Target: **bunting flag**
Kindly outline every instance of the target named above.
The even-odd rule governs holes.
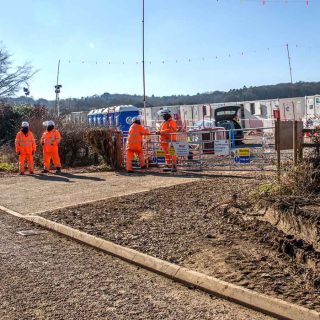
[[[297,3],[301,2],[303,5],[305,2],[306,6],[310,6],[309,5],[312,0],[274,0],[270,1],[266,0],[239,0],[241,4],[244,4],[246,2],[260,2],[264,7],[268,2],[268,4],[275,3],[275,2],[287,4],[292,3]]]
[[[233,52],[217,55],[206,56],[194,57],[170,59],[151,60],[145,61],[146,64],[163,64],[161,65],[172,63],[178,64],[179,63],[189,63],[204,62],[208,62],[213,59],[215,60],[228,59],[240,57],[247,57],[252,54],[270,53],[275,50],[278,50],[287,45],[286,45],[268,47],[258,50],[254,49],[242,50],[237,52]],[[118,61],[105,60],[101,61],[95,60],[76,60],[68,59],[64,61],[70,64],[90,64],[101,65],[105,64],[112,65],[128,65],[133,64],[138,65],[142,64],[142,61],[132,60],[134,61],[128,61],[124,60]],[[320,46],[316,44],[312,44],[312,46],[295,44],[290,46],[297,49],[311,49],[318,50]]]

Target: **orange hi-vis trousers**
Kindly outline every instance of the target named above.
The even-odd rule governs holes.
[[[143,149],[139,149],[135,150],[127,149],[126,152],[126,169],[127,171],[131,171],[133,170],[132,166],[132,162],[134,158],[134,156],[136,153],[139,159],[139,162],[141,167],[145,166],[144,152]]]
[[[169,154],[169,143],[162,142],[161,145],[161,146],[165,153],[165,157],[166,165],[171,166],[176,166],[177,158],[176,156],[172,155]]]
[[[19,172],[21,172],[23,173],[25,169],[25,162],[27,159],[29,173],[34,171],[34,164],[33,155],[31,154],[20,154],[19,157]]]
[[[53,152],[45,152],[43,153],[44,159],[44,168],[49,171],[50,169],[50,164],[52,158],[53,163],[56,168],[61,168],[60,158],[57,150]]]

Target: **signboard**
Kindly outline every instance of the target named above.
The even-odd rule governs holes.
[[[279,136],[280,134],[279,144],[280,150],[292,150],[293,148],[293,121],[280,121],[279,124]],[[298,121],[297,126],[297,130],[298,136],[297,134],[297,139],[298,149],[303,141],[303,136],[302,132],[303,128],[303,123],[302,121]],[[277,131],[276,133],[276,137],[278,135]],[[275,147],[277,150],[277,143]]]
[[[235,153],[234,157],[235,163],[243,164],[246,163],[250,163],[250,149],[248,148],[240,148],[235,150]]]
[[[171,155],[175,155],[178,156],[187,157],[189,154],[189,146],[188,142],[173,142],[174,154]],[[169,150],[169,154],[171,154],[170,152],[170,148]]]
[[[155,159],[154,159],[156,163],[165,163],[165,154],[164,150],[158,149],[160,150],[156,150],[156,155]]]
[[[168,154],[172,156],[175,156],[176,154],[175,149],[173,145],[173,143],[172,143],[168,150]]]
[[[214,143],[214,154],[218,156],[225,156],[229,155],[229,144],[228,140],[215,140]]]

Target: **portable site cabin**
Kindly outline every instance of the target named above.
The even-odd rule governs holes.
[[[293,98],[289,98],[279,99],[279,103],[280,117],[281,120],[301,120],[305,119],[306,112],[305,111],[305,97],[295,97]]]
[[[86,123],[88,120],[88,113],[90,112],[84,111],[81,111],[77,112],[71,112],[70,117],[70,121],[77,124]]]
[[[320,118],[320,95],[316,95],[314,96],[309,96],[305,97],[305,110],[306,118],[313,118],[315,117]]]
[[[248,101],[240,102],[239,104],[241,112],[241,123],[243,128],[253,128],[270,127],[274,126],[275,111],[279,110],[279,101],[277,98],[272,100],[266,100]]]
[[[158,112],[161,110],[165,109],[169,109],[172,113],[172,117],[176,120],[181,120],[180,111],[180,106],[161,106],[159,107],[147,107],[146,110],[146,117],[143,110],[145,109],[141,109],[141,110],[143,121],[145,117],[146,118],[146,123],[145,125],[151,128],[155,128],[157,127],[157,123],[161,123],[163,120],[162,118],[158,116]]]

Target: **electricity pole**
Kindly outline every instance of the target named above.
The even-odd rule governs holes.
[[[147,124],[146,121],[146,97],[145,78],[145,50],[144,39],[145,41],[144,32],[144,0],[142,0],[142,58],[143,76],[143,99],[144,115],[144,119],[145,125]]]
[[[289,50],[289,46],[290,45],[286,44],[287,54],[289,67],[290,77],[291,85],[291,89],[292,93],[291,91],[292,99],[294,96],[294,87],[292,75],[292,70],[290,54]],[[296,119],[295,114],[295,108],[293,100],[292,102],[293,106],[293,110],[294,120]]]
[[[60,116],[60,112],[59,99],[60,90],[62,86],[62,85],[59,84],[59,80],[60,64],[60,58],[58,62],[57,78],[57,82],[55,86],[56,100],[56,111],[58,116]]]

